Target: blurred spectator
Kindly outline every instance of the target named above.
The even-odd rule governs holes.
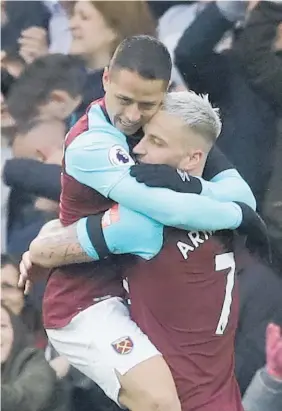
[[[56,0],[52,1],[46,0],[48,1],[44,1],[45,6],[49,9],[51,16],[49,23],[49,35],[50,39],[49,50],[50,53],[61,53],[65,54],[69,53],[70,48],[72,39],[70,30],[69,25],[69,18],[72,13],[75,2],[70,0],[58,1]]]
[[[256,196],[258,204],[261,206],[268,180],[270,175],[273,147],[275,139],[275,114],[268,102],[263,99],[250,87],[244,74],[241,70],[233,50],[227,50],[219,54],[214,50],[225,33],[234,27],[238,20],[243,19],[247,2],[227,2],[219,1],[209,3],[193,22],[185,31],[178,44],[175,51],[175,62],[188,87],[199,93],[207,93],[213,103],[220,108],[223,121],[223,129],[218,141],[219,146],[241,173],[251,186]]]
[[[18,40],[19,48],[19,55],[22,57],[26,64],[30,64],[38,58],[44,56],[48,54],[48,34],[46,30],[40,27],[29,27],[21,32],[21,36]]]
[[[52,118],[64,121],[68,119],[81,102],[82,98],[82,92],[85,82],[85,77],[80,60],[73,56],[67,56],[59,54],[53,54],[38,59],[33,63],[28,66],[13,85],[8,97],[8,108],[9,112],[21,129],[25,126],[30,128],[29,123],[37,119]]]
[[[2,136],[1,143],[1,165],[2,163],[1,172],[6,161],[12,157],[11,148],[9,142],[14,136],[15,132],[15,122],[8,110],[6,100],[10,90],[16,78],[20,73],[23,65],[18,57],[8,56],[6,52],[1,51],[1,132]],[[7,212],[8,207],[9,189],[1,179],[1,252],[6,252]],[[2,7],[3,2],[1,2]]]
[[[40,119],[32,124],[27,124],[22,131],[17,134],[13,143],[13,152],[15,156],[20,158],[7,163],[4,169],[4,181],[12,187],[9,200],[8,211],[8,226],[7,240],[8,253],[16,255],[21,254],[28,249],[30,243],[35,237],[43,225],[50,219],[56,218],[58,214],[58,195],[60,188],[60,170],[65,132],[65,124],[60,120]],[[38,161],[24,161],[22,158],[38,160]],[[44,199],[37,200],[37,196],[44,197]],[[28,125],[32,127],[27,130]],[[37,162],[44,162],[42,165]],[[51,184],[49,179],[53,179]]]
[[[59,156],[59,151],[50,159],[55,162],[55,157],[57,157],[58,162],[53,164],[43,163],[39,161],[28,158],[17,158],[9,159],[6,161],[3,173],[3,177],[6,185],[26,192],[34,195],[38,197],[43,197],[59,203],[61,188],[60,180],[61,170],[61,160]]]
[[[108,65],[116,47],[125,37],[141,34],[155,35],[155,30],[156,26],[146,2],[144,1],[94,1],[80,0],[76,2],[73,15],[70,21],[70,25],[73,38],[71,49],[71,53],[82,57],[84,61],[88,73],[88,77],[84,95],[84,103],[80,111],[81,115],[86,107],[94,100],[102,97],[104,93],[102,82],[102,76],[104,67]]]
[[[0,4],[1,8],[1,27],[5,26],[8,20],[8,17],[6,11],[6,6],[5,2],[7,1],[1,0]]]
[[[282,326],[282,272],[276,272],[271,268],[254,259],[243,250],[240,250],[240,254],[237,255],[237,264],[239,272],[239,288],[240,302],[239,321],[236,334],[235,349],[235,370],[242,396],[244,394],[253,377],[258,369],[264,366],[266,362],[265,351],[265,334],[268,323],[273,322]]]
[[[19,271],[14,261],[6,255],[1,254],[1,303],[2,303],[17,316],[21,315],[24,305],[24,299],[23,292],[17,286],[19,278]]]
[[[24,324],[32,335],[35,345],[42,348],[46,343],[46,338],[40,317],[41,309],[35,308],[32,299],[28,298],[26,301],[23,294],[23,291],[18,288],[19,272],[18,263],[16,259],[13,259],[9,256],[5,254],[1,254],[1,302],[15,315],[19,316]],[[35,287],[38,288],[37,284]]]
[[[2,47],[5,51],[9,51],[17,52],[23,59],[28,64],[40,57],[49,53],[61,53],[65,54],[69,52],[71,41],[71,36],[68,18],[75,2],[73,1],[56,1],[51,0],[47,1],[26,1],[22,2],[16,1],[1,1],[2,14],[1,27]]]
[[[14,156],[20,158],[31,158],[49,164],[61,164],[64,140],[66,129],[64,122],[55,118],[56,113],[55,109],[57,104],[56,97],[54,97],[54,107],[52,100],[49,104],[47,101],[45,112],[41,106],[43,115],[42,117],[29,123],[24,127],[19,129],[19,131],[14,139],[12,147]],[[63,117],[64,107],[58,115]],[[44,117],[49,111],[50,117]],[[57,105],[64,104],[64,100],[61,104],[60,100]],[[54,109],[54,117],[52,118],[52,112]],[[54,95],[58,91],[54,90]],[[68,111],[68,106],[64,109]]]
[[[282,408],[282,328],[274,324],[269,324],[267,328],[266,341],[266,359],[267,357],[266,367],[259,370],[253,379],[243,399],[243,403],[245,411],[280,411]]]
[[[48,54],[49,53],[61,53],[66,54],[69,52],[71,41],[71,35],[69,27],[68,15],[70,14],[74,4],[74,1],[49,1],[51,0],[42,2],[49,13],[50,18],[49,19],[48,29],[32,25],[26,29],[21,31],[21,35],[18,40],[20,46],[19,53],[28,65],[29,64],[38,58]]]
[[[8,97],[8,107],[17,124],[17,132],[13,144],[13,152],[16,157],[35,159],[50,164],[50,167],[31,162],[18,161],[14,160],[4,170],[4,181],[13,188],[9,198],[8,210],[7,245],[9,253],[18,255],[25,251],[44,223],[49,219],[57,216],[58,208],[58,193],[60,189],[59,170],[61,163],[63,142],[66,131],[65,122],[69,122],[70,116],[81,100],[81,96],[85,78],[81,63],[74,56],[50,55],[39,59],[27,67],[20,77],[13,85]],[[38,196],[46,198],[36,200]],[[55,204],[48,200],[56,200]]]
[[[48,30],[50,16],[49,12],[41,1],[1,1],[2,12],[4,11],[4,18],[1,22],[1,49],[9,53],[12,52],[19,52],[19,48],[18,39],[20,38],[22,31],[34,26]]]
[[[1,70],[1,130],[5,131],[5,127],[6,128],[12,127],[15,123],[8,111],[8,110],[5,99],[9,91],[9,90],[15,79],[13,78],[7,70]]]
[[[127,2],[129,1],[108,1],[104,2],[98,1],[87,1],[81,0],[76,2],[70,24],[73,37],[73,41],[71,49],[72,54],[83,56],[87,68],[91,70],[104,68],[109,62],[118,44],[125,38],[134,35],[142,34],[155,35],[155,24],[145,1]]]
[[[2,177],[1,182],[1,253],[5,253],[7,245],[6,243],[7,239],[7,232],[8,210],[8,201],[10,190],[4,182]],[[1,174],[3,177],[3,168],[8,160],[12,157],[11,147],[9,147],[7,140],[3,135],[3,131],[2,130],[1,149]],[[2,123],[2,117],[1,120]]]
[[[176,0],[174,1],[153,1],[149,0],[147,2],[151,11],[153,15],[156,19],[160,19],[168,10],[177,5],[180,5],[187,4],[187,0],[181,1]],[[194,1],[189,1],[189,3],[197,3]]]
[[[39,197],[34,204],[37,209],[53,213],[58,213],[58,198],[57,194],[60,189],[60,170],[63,148],[64,139],[66,131],[64,123],[58,120],[39,120],[30,130],[22,134],[17,134],[13,143],[13,153],[16,158],[22,158],[17,161],[15,160],[7,164],[5,169],[6,173],[6,182],[12,181],[11,176],[17,174],[18,179],[14,179],[12,182],[14,189],[17,186],[26,192]],[[45,164],[41,165],[39,162],[24,161],[23,158],[27,158],[34,159]],[[48,195],[52,189],[56,192],[52,196]],[[52,183],[50,185],[50,178],[55,178]],[[57,197],[54,202],[53,197]],[[22,172],[26,169],[26,173]],[[21,175],[18,173],[22,171]]]
[[[8,54],[4,51],[1,51],[1,131],[5,137],[12,137],[15,132],[15,121],[11,116],[8,110],[7,103],[7,98],[11,89],[17,78],[21,73],[24,68],[24,63],[20,57],[16,54],[12,53]]]
[[[174,2],[173,6],[167,9],[164,14],[160,17],[158,25],[158,38],[165,44],[169,51],[173,61],[174,59],[174,51],[176,46],[184,31],[188,28],[198,15],[205,7],[207,3],[205,2],[196,2],[190,1],[188,2]],[[173,85],[177,87],[181,86],[185,87],[184,82],[181,76],[175,66],[173,64],[171,79]]]
[[[32,347],[31,340],[19,318],[13,314],[9,309],[2,305],[1,306],[1,407],[2,411],[13,411],[17,410],[26,411],[68,411],[69,407],[67,395],[54,370],[46,361],[42,352]]]
[[[277,130],[278,130],[273,162],[272,172],[267,191],[263,211],[263,215],[268,227],[274,255],[273,262],[277,267],[277,268],[281,270],[282,264],[282,174],[281,170],[282,158],[282,115],[278,120]]]
[[[30,305],[24,305],[24,297],[22,291],[17,286],[19,275],[18,268],[12,259],[6,255],[1,255],[1,303],[19,319],[14,318],[15,324],[19,325],[18,331],[19,335],[22,334],[23,341],[22,350],[25,346],[25,338],[28,338],[28,343],[30,346],[35,344],[39,348],[44,348],[46,341],[43,340],[39,324],[35,324],[34,321],[38,321],[38,317],[35,318],[35,313],[34,308]],[[51,355],[46,352],[45,356],[59,379],[68,376],[69,385],[65,380],[61,388],[67,389],[70,384],[76,387],[73,392],[74,400],[79,406],[73,410],[82,410],[78,407],[84,406],[88,410],[92,409],[97,401],[101,404],[111,404],[110,400],[105,399],[104,395],[98,394],[98,388],[84,376],[72,368],[69,374],[70,366],[64,357]],[[5,331],[2,335],[2,344],[1,351],[3,360],[5,357]],[[43,354],[36,354],[41,358],[42,364],[42,373],[45,367],[48,369],[43,358]],[[32,334],[28,335],[23,329],[22,321]],[[14,383],[17,383],[17,377],[14,373],[9,377],[14,379]],[[67,402],[66,393],[64,393],[64,401],[67,407]],[[63,408],[57,410],[65,410],[70,411],[70,408]],[[45,383],[44,375],[40,383]],[[31,347],[25,354],[34,350]],[[19,360],[18,367],[23,366]],[[36,374],[29,378],[36,378]],[[14,411],[18,408],[9,408]],[[54,410],[51,406],[47,409]],[[23,360],[27,356],[23,354]],[[32,408],[33,411],[38,408]],[[38,284],[34,287],[38,288]],[[28,368],[27,372],[31,372]],[[27,391],[27,396],[30,394]],[[42,411],[42,408],[37,409]]]
[[[271,1],[259,1],[251,11],[244,29],[240,37],[235,45],[235,50],[243,64],[247,74],[248,78],[257,91],[272,104],[277,110],[282,112],[282,3]]]
[[[18,256],[28,249],[30,243],[38,233],[44,224],[51,219],[57,216],[54,212],[48,213],[35,209],[35,198],[20,190],[11,190],[8,203],[8,213],[7,236],[7,253]]]
[[[8,94],[9,88],[13,83],[12,79],[19,77],[25,66],[25,63],[17,53],[11,53],[13,52],[8,53],[4,51],[1,51],[1,71],[5,76],[7,72],[11,77],[9,78],[5,77],[4,79],[1,79],[1,85],[2,83],[1,91],[5,97]]]
[[[269,228],[275,254],[277,258],[277,265],[282,266],[282,174],[281,170],[282,156],[282,5],[277,2],[272,2],[260,1],[253,9],[250,13],[247,23],[241,36],[236,44],[235,50],[246,72],[247,77],[253,87],[275,110],[277,123],[275,152],[272,164],[272,171],[270,179],[263,209],[263,214]]]

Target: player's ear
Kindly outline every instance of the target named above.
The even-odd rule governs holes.
[[[50,95],[50,101],[60,104],[65,102],[68,98],[68,93],[66,91],[62,90],[53,90]]]
[[[57,115],[59,114],[64,116],[65,114],[65,109],[67,105],[68,101],[70,97],[68,93],[66,91],[62,90],[53,90],[50,95],[50,98],[48,103],[47,104],[54,114],[56,113]]]
[[[46,156],[43,150],[39,149],[37,149],[36,152],[37,161],[45,163],[43,162],[45,162],[47,157]]]
[[[202,161],[203,161],[204,155],[203,151],[199,150],[193,150],[182,159],[180,163],[179,169],[187,171],[189,173],[193,172],[194,170],[198,169],[199,165],[201,165]]]
[[[102,79],[104,91],[106,92],[107,88],[108,85],[110,80],[109,79],[109,68],[107,67],[106,66],[103,73],[103,77]]]
[[[52,113],[54,115],[57,117],[63,118],[63,119],[69,116],[74,109],[79,105],[82,99],[80,95],[74,98],[66,91],[62,90],[53,90],[50,95],[50,97],[49,101],[46,106]]]

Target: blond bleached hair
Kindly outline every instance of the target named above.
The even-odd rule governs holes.
[[[219,113],[219,109],[213,108],[208,98],[208,95],[199,95],[191,91],[181,91],[179,92],[171,92],[166,95],[162,108],[167,113],[178,116],[188,127],[196,133],[201,135],[209,144],[213,145],[220,134],[222,128],[222,124]]]

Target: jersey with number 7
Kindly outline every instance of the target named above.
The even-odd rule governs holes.
[[[123,274],[125,279],[125,284],[131,300],[130,309],[133,319],[163,355],[171,370],[177,388],[183,411],[239,411],[243,410],[239,391],[234,373],[234,342],[238,313],[238,299],[233,248],[233,232],[227,230],[215,233],[204,231],[197,232],[168,228],[142,215],[117,205],[103,215],[102,219],[103,235],[110,251],[114,253],[130,253],[135,255],[125,259]],[[78,227],[78,238],[85,239],[85,229],[91,239],[94,235],[85,221],[81,220]],[[97,258],[90,243],[86,241],[81,247],[93,258]]]
[[[235,277],[235,264],[232,243],[232,233],[226,231],[212,235],[210,232],[185,232],[181,230],[164,228],[164,246],[158,255],[147,262],[137,257],[127,270],[129,289],[131,300],[131,313],[134,320],[163,354],[170,368],[176,384],[183,411],[238,411],[243,409],[237,384],[234,373],[234,342],[238,311],[238,298]]]

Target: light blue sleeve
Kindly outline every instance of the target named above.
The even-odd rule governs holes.
[[[230,202],[220,202],[207,197],[194,194],[183,194],[164,189],[147,187],[143,184],[138,183],[128,175],[125,175],[121,181],[119,181],[109,194],[110,198],[128,208],[144,214],[160,222],[164,225],[180,228],[186,230],[207,230],[214,231],[224,229],[234,229],[238,227],[242,220],[242,214],[241,209],[237,204]]]
[[[65,155],[66,172],[81,183],[86,185],[127,208],[145,215],[167,226],[171,226],[189,230],[207,230],[236,229],[242,221],[242,213],[239,205],[229,202],[222,202],[194,194],[183,194],[160,188],[151,188],[137,182],[129,173],[133,161],[129,155],[126,140],[111,130],[98,132],[88,131],[80,135],[67,149]]]
[[[121,178],[127,173],[134,162],[128,153],[128,147],[125,139],[117,133],[112,133],[110,128],[109,132],[91,130],[83,133],[70,144],[65,151],[65,164],[67,173],[81,183],[93,188],[107,198],[110,191]]]
[[[135,212],[119,205],[118,212],[119,217],[118,221],[113,222],[103,229],[104,238],[108,248],[112,254],[133,254],[141,257],[146,260],[153,258],[160,251],[163,244],[163,225],[141,214]],[[100,259],[89,238],[86,226],[87,218],[83,218],[78,221],[77,226],[77,234],[78,240],[81,246],[86,253],[95,260]]]
[[[254,196],[249,186],[240,175],[237,170],[233,169],[222,171],[222,172],[213,177],[212,181],[207,181],[201,178],[200,179],[202,183],[203,190],[201,194],[210,198],[225,202],[232,201],[237,201],[245,203],[249,206],[254,210],[256,209],[256,201]]]

